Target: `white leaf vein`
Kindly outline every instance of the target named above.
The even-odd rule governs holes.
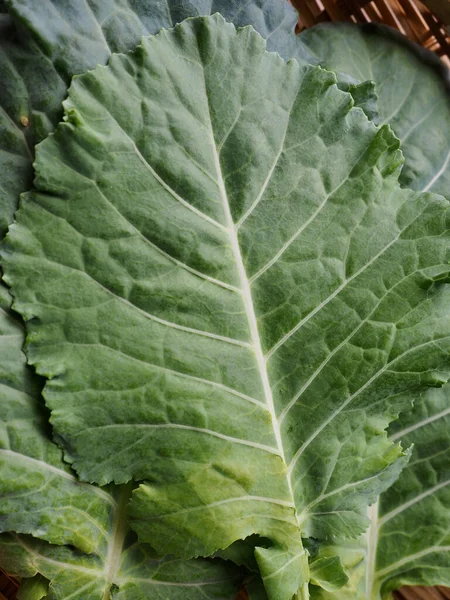
[[[291,119],[292,112],[300,91],[301,87],[300,85],[294,96],[294,98],[287,112],[288,114],[285,129],[282,137],[279,151],[278,151],[260,190],[256,198],[252,203],[249,208],[236,224],[236,229],[239,229],[244,222],[254,211],[262,199],[268,187],[274,172],[284,151],[285,143]]]
[[[100,425],[100,426],[85,428],[83,432],[105,429],[119,429],[128,427],[134,429],[148,429],[153,430],[164,429],[183,430],[190,431],[219,438],[231,443],[248,446],[260,450],[273,454],[279,455],[279,450],[271,446],[234,437],[209,429],[187,425],[175,423],[147,424],[149,423],[115,423],[117,424]]]
[[[134,141],[122,127],[111,113],[105,108],[106,110],[130,144],[133,151],[144,166],[152,175],[157,182],[176,200],[186,208],[196,214],[200,218],[204,220],[223,231],[227,231],[225,227],[217,221],[208,215],[207,215],[185,200],[159,175],[142,154]]]
[[[394,571],[418,559],[423,558],[430,554],[437,552],[441,553],[444,552],[450,552],[450,546],[444,546],[434,545],[422,551],[407,556],[383,569],[376,572],[377,578],[382,578]]]
[[[114,299],[126,305],[148,319],[170,328],[205,337],[219,341],[242,347],[250,347],[249,343],[237,339],[219,335],[214,333],[185,326],[160,318],[140,308],[125,298],[117,294],[101,283],[85,271],[57,262],[51,260],[47,257],[45,257],[46,262],[57,265],[61,268],[68,271],[80,273],[80,274],[96,284]],[[33,260],[32,256],[29,260]]]
[[[122,355],[126,358],[144,365],[148,367],[163,371],[171,375],[214,387],[230,394],[241,398],[266,410],[266,404],[235,389],[215,381],[203,378],[179,371],[141,359],[124,352],[123,350],[111,347],[103,343],[77,343],[73,345],[88,347],[96,347],[97,346]]]
[[[264,577],[262,577],[263,581],[266,581],[278,575],[283,571],[288,568],[290,564],[299,558],[305,555],[305,550],[303,550],[295,555],[289,560],[283,564],[280,568],[275,571]]]
[[[210,140],[219,186],[219,190],[223,203],[225,217],[232,249],[241,284],[242,295],[249,325],[251,341],[255,354],[267,406],[271,419],[279,454],[285,464],[285,458],[280,429],[276,417],[274,402],[266,365],[264,358],[250,286],[239,244],[237,229],[234,223],[225,183],[222,172],[219,153],[214,139],[213,124],[207,86],[205,69],[203,69],[204,92],[208,114]],[[291,496],[293,497],[290,481],[288,480]]]

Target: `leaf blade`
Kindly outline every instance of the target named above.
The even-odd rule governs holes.
[[[262,40],[248,28],[237,32],[218,17],[194,20],[148,41],[133,55],[113,57],[110,66],[76,79],[66,106],[67,120],[38,152],[36,192],[24,200],[17,225],[12,228],[4,254],[8,281],[15,285],[17,309],[28,318],[39,317],[30,326],[29,356],[40,372],[53,378],[46,386],[46,401],[53,411],[52,421],[66,447],[66,455],[85,479],[107,482],[150,478],[135,494],[132,509],[135,528],[161,552],[210,553],[254,532],[273,540],[273,548],[257,548],[257,558],[273,597],[288,598],[305,578],[301,531],[321,537],[359,534],[366,525],[364,506],[393,480],[403,451],[386,440],[385,428],[405,405],[402,391],[440,383],[447,373],[448,334],[446,277],[447,201],[432,195],[425,197],[398,189],[397,178],[402,160],[395,137],[386,126],[378,131],[352,103],[350,96],[336,89],[333,75],[322,70],[304,70],[265,52]],[[313,387],[285,420],[277,443],[278,416],[317,371],[320,394]],[[248,298],[193,273],[198,271],[242,289],[244,260],[246,276],[253,277],[251,315]],[[267,359],[274,406],[271,410],[261,366],[271,347],[275,349]],[[281,450],[291,459],[303,449],[292,470],[293,499]],[[292,290],[294,280],[297,302],[289,312],[283,294]],[[239,257],[228,231],[239,226]],[[309,281],[320,281],[309,296],[299,293]],[[169,111],[173,123],[167,135],[161,125]],[[168,267],[154,245],[175,258]],[[328,242],[333,260],[322,260],[321,250]],[[307,512],[301,530],[293,508]],[[295,425],[303,421],[317,428],[314,434]],[[143,70],[139,84],[135,81],[136,61]],[[232,319],[221,319],[220,301]],[[258,339],[250,334],[258,317]],[[28,284],[40,265],[33,281],[39,300]],[[317,520],[310,503],[318,500]],[[287,172],[288,191],[280,193]],[[332,386],[337,374],[341,373],[340,386]],[[310,353],[311,339],[320,349]],[[323,332],[333,329],[324,345]],[[146,281],[149,268],[157,275]],[[310,407],[317,407],[313,424]]]

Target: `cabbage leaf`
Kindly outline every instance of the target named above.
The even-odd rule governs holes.
[[[449,474],[450,452],[449,434],[450,428],[450,385],[443,388],[426,392],[423,398],[418,398],[412,411],[405,412],[390,427],[391,439],[403,441],[412,446],[412,457],[398,479],[370,509],[371,525],[367,533],[356,542],[326,549],[321,552],[334,556],[337,552],[347,568],[350,577],[348,584],[338,591],[332,593],[313,587],[311,597],[316,600],[345,600],[350,597],[356,600],[384,600],[391,597],[392,591],[404,585],[450,586],[450,501]]]
[[[134,54],[113,56],[109,65],[75,79],[65,104],[66,120],[37,151],[35,191],[25,198],[3,252],[7,282],[13,285],[15,307],[29,322],[28,355],[38,372],[49,378],[44,393],[54,428],[69,460],[83,480],[105,483],[147,479],[132,496],[133,528],[161,554],[207,555],[253,533],[268,538],[273,546],[256,548],[256,557],[270,598],[289,598],[308,578],[301,534],[318,538],[358,536],[366,527],[365,509],[397,476],[406,461],[400,447],[387,441],[385,428],[407,404],[403,394],[440,384],[448,378],[448,202],[438,196],[401,190],[397,184],[402,158],[396,138],[387,126],[377,129],[353,103],[351,96],[337,89],[334,75],[321,69],[305,69],[265,52],[265,42],[249,27],[238,31],[218,16],[192,20],[144,41]]]

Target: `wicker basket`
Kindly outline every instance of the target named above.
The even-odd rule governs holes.
[[[450,0],[302,0],[291,0],[293,5],[298,9],[300,15],[299,30],[327,21],[378,22],[386,24],[399,30],[411,40],[438,54],[446,63],[450,66]]]
[[[450,590],[442,587],[430,588],[410,587],[412,588],[404,588],[394,596],[398,600],[446,600],[450,599]]]
[[[9,576],[0,569],[0,600],[16,600],[17,593],[18,589],[18,584],[16,580]]]

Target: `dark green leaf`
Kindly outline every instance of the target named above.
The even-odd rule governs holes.
[[[338,592],[329,593],[319,589],[313,590],[312,599],[329,600],[346,600],[351,597],[357,600],[386,600],[392,597],[390,593],[404,585],[437,585],[450,586],[450,385],[428,391],[423,398],[418,398],[412,411],[405,412],[391,426],[392,440],[401,440],[412,448],[411,459],[396,481],[370,509],[371,525],[366,535],[356,542],[321,550],[333,556],[339,554],[350,576],[350,582]]]
[[[39,372],[51,378],[45,393],[54,426],[81,478],[101,483],[149,478],[134,495],[133,514],[136,530],[162,553],[209,554],[253,533],[269,538],[274,546],[257,550],[256,556],[271,598],[290,598],[307,575],[300,536],[355,536],[366,527],[365,507],[396,478],[405,461],[399,446],[388,443],[384,430],[406,404],[401,395],[439,384],[448,376],[449,327],[448,310],[448,203],[440,197],[399,190],[397,179],[402,160],[397,140],[386,126],[378,130],[336,85],[334,75],[320,69],[305,70],[265,52],[262,39],[249,28],[238,31],[218,17],[193,20],[147,41],[132,55],[112,57],[111,65],[75,79],[66,108],[67,120],[38,151],[36,191],[25,200],[4,252],[9,282],[15,285],[16,308],[30,320],[29,355]]]
[[[42,598],[47,598],[47,596],[49,585],[49,581],[39,574],[38,574],[33,577],[23,579],[20,584],[20,588],[17,595],[18,600],[42,600]]]

